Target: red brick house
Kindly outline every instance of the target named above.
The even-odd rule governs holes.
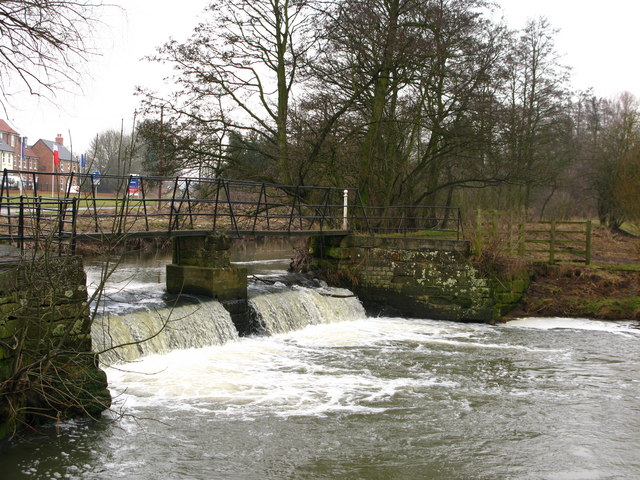
[[[31,147],[32,152],[37,156],[40,174],[39,185],[39,189],[44,192],[61,193],[65,192],[69,176],[59,176],[52,186],[52,176],[46,173],[63,173],[68,174],[72,172],[77,173],[80,171],[80,165],[77,158],[73,158],[70,151],[64,146],[62,137],[59,133],[55,141],[40,139]],[[59,165],[54,165],[54,152],[58,150]],[[77,180],[74,179],[73,185],[78,185]]]

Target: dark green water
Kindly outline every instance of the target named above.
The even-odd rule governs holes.
[[[0,454],[0,478],[139,479],[595,479],[640,479],[640,332],[630,325],[543,319],[496,327],[393,318],[364,318],[360,320],[312,326],[302,330],[266,338],[247,338],[221,346],[173,352],[108,371],[110,382],[123,418],[94,424],[81,423],[60,425],[41,436],[24,438]]]

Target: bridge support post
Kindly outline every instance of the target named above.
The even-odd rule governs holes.
[[[210,234],[201,236],[175,237],[173,241],[173,263],[166,266],[166,284],[168,293],[179,294],[183,293],[206,296],[218,300],[230,312],[233,322],[241,335],[250,333],[248,319],[247,292],[247,270],[230,264],[230,250],[231,242],[229,238],[221,234]]]

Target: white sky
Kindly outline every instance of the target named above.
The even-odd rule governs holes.
[[[141,61],[142,57],[151,54],[170,37],[184,40],[198,21],[198,16],[210,0],[119,0],[123,6],[123,12],[112,11],[101,20],[111,27],[105,28],[96,41],[102,54],[92,59],[82,80],[82,90],[60,95],[51,101],[37,101],[28,97],[14,99],[7,120],[20,134],[28,136],[30,144],[40,138],[51,139],[61,132],[68,147],[71,134],[74,154],[85,151],[96,134],[107,129],[119,129],[123,120],[126,131],[130,131],[134,112],[139,102],[132,94],[136,85],[157,87],[165,74],[159,66]],[[513,28],[522,27],[528,18],[547,17],[553,27],[559,29],[556,46],[566,65],[572,67],[574,87],[578,89],[593,87],[595,94],[609,97],[626,90],[640,97],[640,64],[637,53],[638,43],[637,25],[640,18],[640,0],[496,0],[503,8],[505,20]]]

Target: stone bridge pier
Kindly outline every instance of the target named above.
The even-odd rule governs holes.
[[[233,322],[241,335],[250,334],[247,299],[247,269],[231,265],[230,260],[231,241],[226,235],[213,233],[206,235],[174,237],[173,248],[172,264],[166,265],[166,284],[168,292],[174,294],[190,294],[206,296],[216,299],[230,312]]]

